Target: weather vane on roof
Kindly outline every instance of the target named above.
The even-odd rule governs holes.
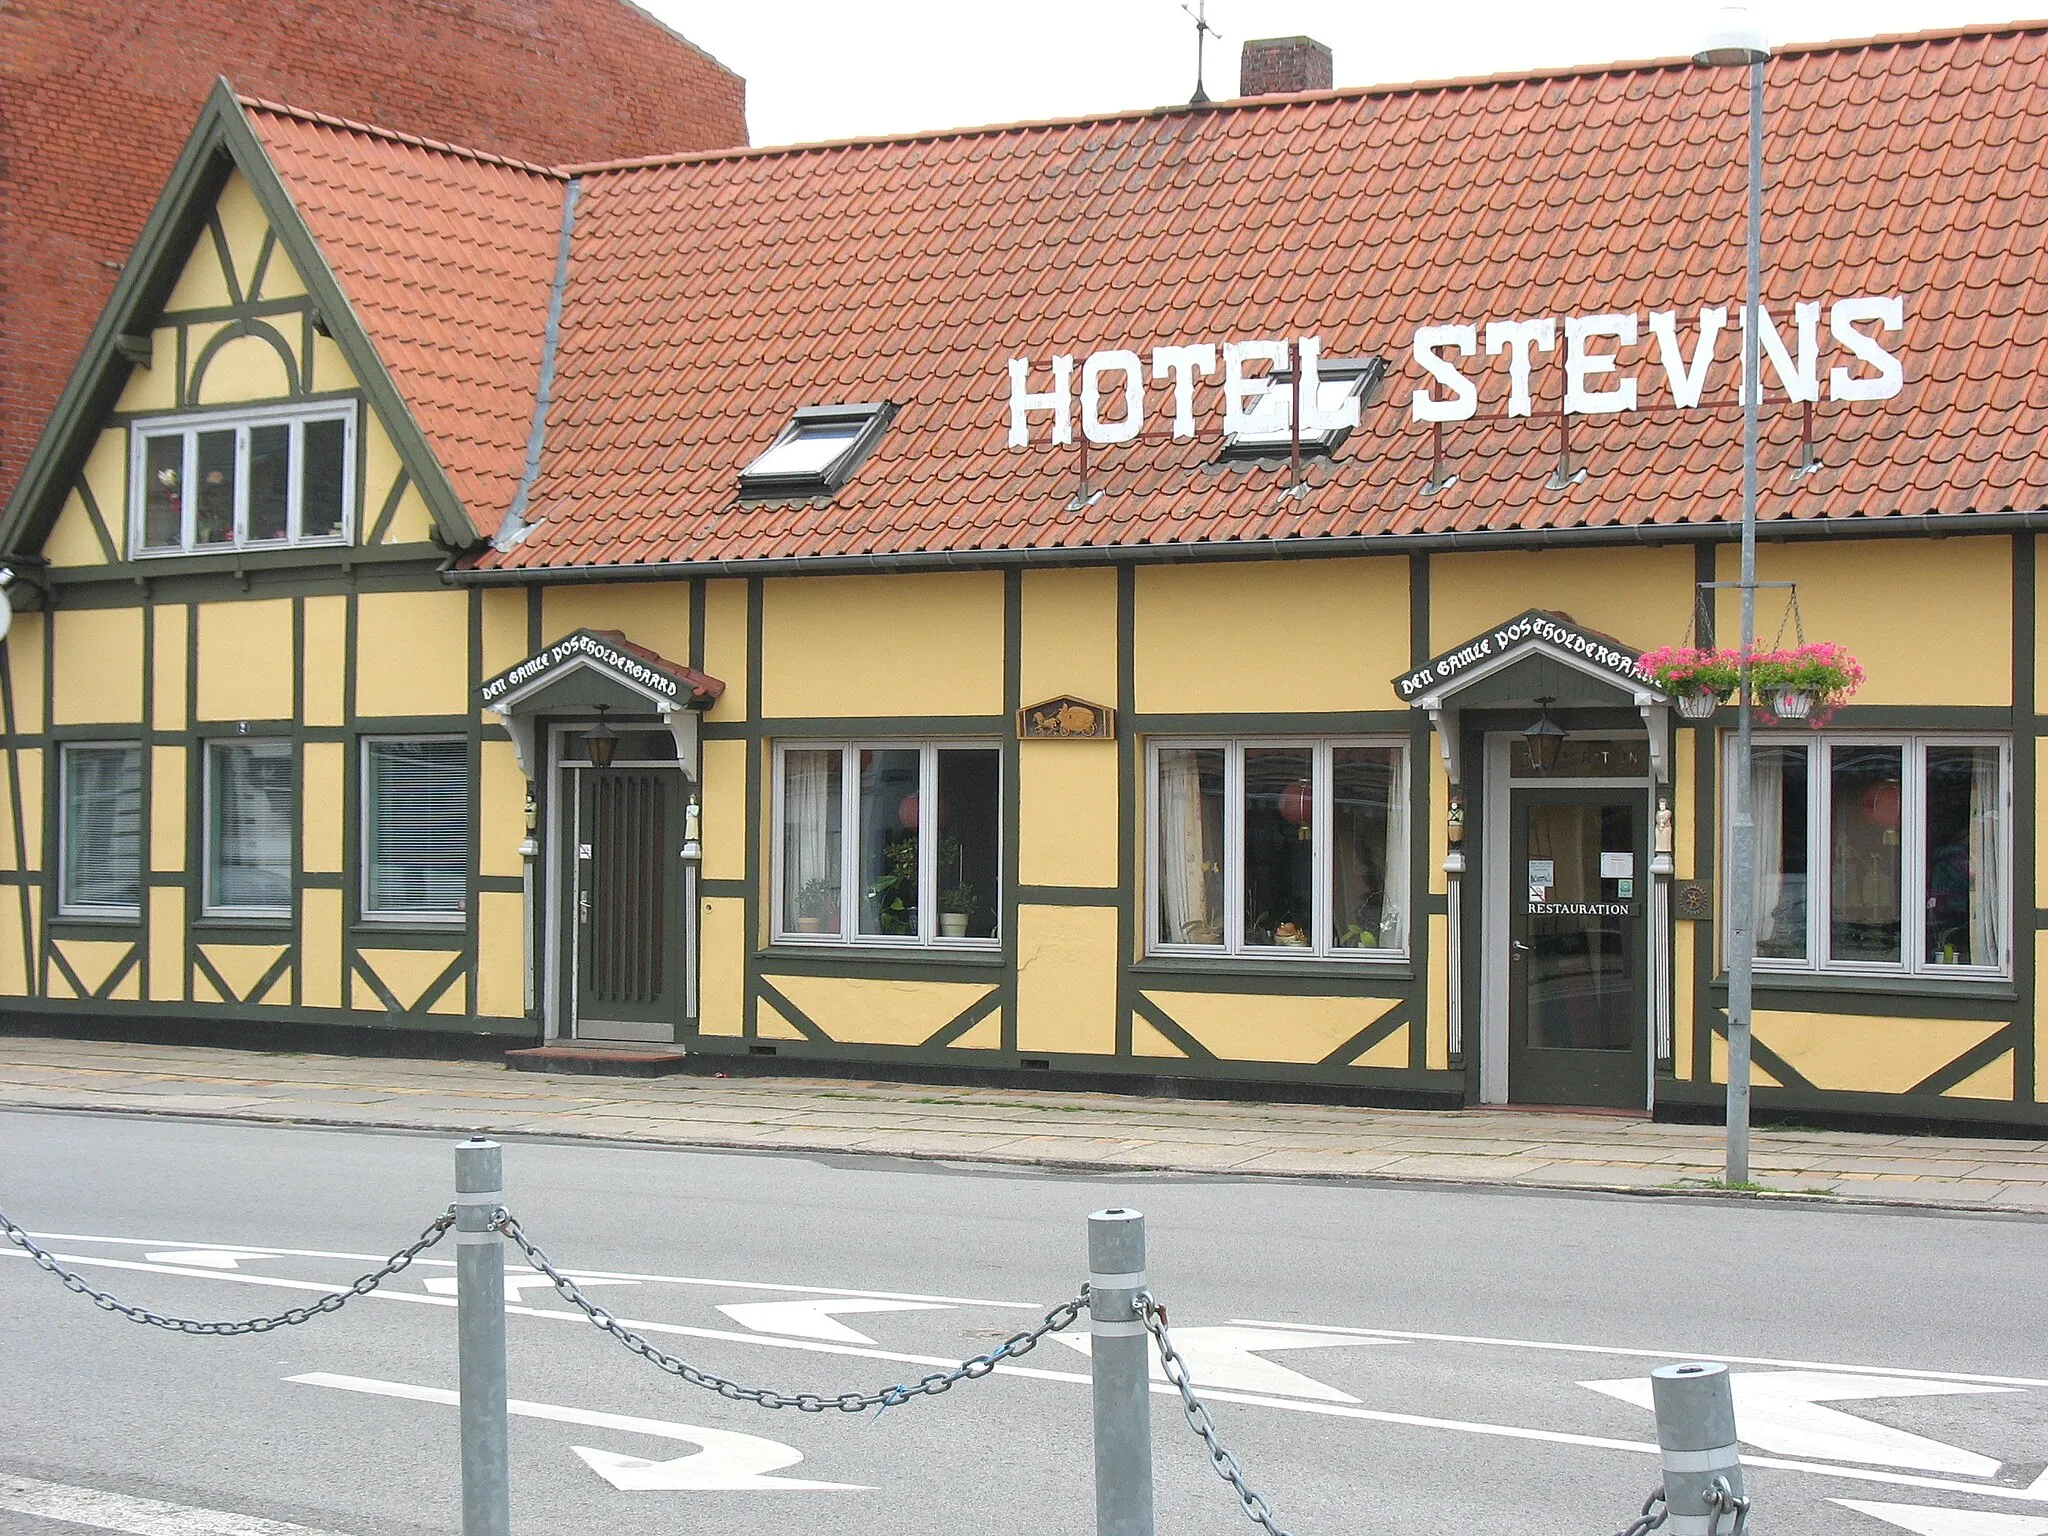
[[[1211,99],[1206,91],[1204,82],[1205,46],[1207,36],[1217,36],[1220,42],[1222,35],[1206,21],[1206,0],[1197,0],[1193,7],[1183,2],[1180,8],[1194,20],[1197,37],[1197,83],[1190,105],[1207,104]]]

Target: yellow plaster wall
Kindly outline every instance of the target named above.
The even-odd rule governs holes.
[[[777,579],[765,583],[763,637],[763,712],[770,717],[962,715],[999,714],[1003,708],[1003,581],[999,572],[962,572],[912,575]]]
[[[744,741],[708,740],[700,743],[702,775],[701,824],[704,857],[701,872],[705,879],[735,879],[744,878],[747,830],[746,781],[747,745]]]
[[[453,952],[439,950],[362,948],[357,951],[357,964],[374,974],[404,1011],[417,1010],[427,990],[438,980],[457,957]],[[358,1010],[386,1012],[375,991],[359,977],[351,977],[351,1006]],[[464,984],[458,976],[449,986],[461,1012]],[[432,1012],[445,1012],[444,1005],[435,1005]]]
[[[1028,706],[1050,697],[1072,695],[1114,707],[1118,691],[1117,572],[1111,567],[1060,570],[1032,570],[1021,575],[1020,703]]]
[[[1448,895],[1448,877],[1443,866],[1448,853],[1448,813],[1450,802],[1450,784],[1437,743],[1437,738],[1433,731],[1427,740],[1427,764],[1410,763],[1411,773],[1419,767],[1429,775],[1428,874],[1429,891],[1435,895]],[[1476,878],[1468,874],[1468,881]]]
[[[342,931],[343,892],[337,889],[308,888],[300,892],[300,993],[303,1006],[321,1008],[338,1008],[342,1006],[341,968],[343,936]]]
[[[366,543],[404,467],[397,450],[376,410],[363,412],[360,428],[363,448],[363,476],[357,538]]]
[[[1694,1021],[1697,1002],[1693,978],[1701,927],[1699,923],[1687,921],[1674,923],[1672,948],[1674,979],[1673,1020],[1673,1075],[1680,1080],[1691,1080],[1694,1073]]]
[[[1448,914],[1433,914],[1428,917],[1429,945],[1425,1039],[1425,1068],[1432,1070],[1447,1070],[1449,1066]]]
[[[285,952],[287,945],[267,945],[201,944],[198,949],[233,994],[226,1001],[255,1004],[264,1000],[255,991],[269,969]]]
[[[949,1043],[949,1048],[959,1050],[995,1050],[1000,1048],[1003,1022],[1001,1010],[997,1008]]]
[[[523,589],[511,588],[481,588],[482,610],[482,649],[481,674],[486,679],[506,670],[531,654],[527,642],[527,595]]]
[[[480,869],[485,876],[518,877],[523,873],[525,863],[517,850],[527,835],[525,820],[526,779],[520,770],[512,744],[508,741],[485,741],[481,746]]]
[[[1642,649],[1681,639],[1694,606],[1694,557],[1690,547],[1558,549],[1436,555],[1430,561],[1430,650],[1435,655],[1533,607],[1563,612],[1580,624]]]
[[[311,725],[341,725],[346,720],[347,598],[338,596],[304,598],[304,642],[302,695],[305,724]]]
[[[1017,1046],[1022,1054],[1116,1054],[1118,965],[1116,910],[1108,907],[1060,907],[1024,905],[1017,913]]]
[[[542,641],[549,644],[580,628],[623,631],[628,639],[675,662],[688,664],[690,639],[690,585],[686,581],[634,585],[588,584],[547,588],[543,595]]]
[[[279,243],[273,249],[269,260],[262,270],[260,284],[249,296],[255,300],[277,300],[304,296],[308,291],[295,265],[289,257],[283,245]],[[255,281],[255,274],[251,273],[251,282]]]
[[[295,661],[291,599],[206,603],[198,606],[197,717],[210,721],[287,720],[293,717]]]
[[[44,726],[44,659],[47,640],[47,616],[42,613],[16,614],[5,641],[0,641],[9,668],[15,705],[14,728],[24,732],[40,732]]]
[[[1131,1020],[1131,1052],[1134,1057],[1164,1057],[1185,1059],[1188,1053],[1168,1038],[1145,1017],[1134,1013]]]
[[[183,730],[187,725],[189,686],[188,658],[190,613],[185,605],[168,605],[152,609],[154,675],[151,682],[152,723],[160,730]]]
[[[41,553],[54,566],[72,567],[105,565],[107,556],[82,493],[88,491],[118,558],[126,554],[126,520],[127,432],[111,427],[98,435],[80,476],[81,487],[70,491]]]
[[[1945,1097],[2008,1101],[2014,1097],[2016,1072],[2015,1053],[2006,1052],[1944,1093]]]
[[[133,367],[116,403],[116,410],[126,413],[144,415],[173,411],[177,403],[177,352],[179,329],[176,325],[163,325],[151,330],[151,361],[149,367]]]
[[[725,684],[724,692],[707,714],[706,719],[721,722],[746,720],[751,660],[748,645],[748,582],[734,579],[709,581],[706,586],[705,611],[705,654],[702,670]]]
[[[365,593],[358,597],[356,707],[362,716],[468,715],[470,706],[467,663],[467,594],[460,591]]]
[[[712,1036],[739,1037],[744,1031],[745,1001],[745,960],[744,903],[741,898],[707,897],[701,899],[700,936],[699,1032]]]
[[[217,199],[215,211],[228,247],[229,261],[238,287],[246,294],[254,278],[259,255],[270,226],[252,186],[238,169],[231,173]]]
[[[956,983],[890,979],[780,975],[766,979],[835,1042],[904,1046],[919,1045],[988,995],[994,989],[987,983]]]
[[[42,866],[43,808],[43,751],[39,748],[21,748],[10,754],[0,755],[0,788],[4,788],[10,758],[19,776],[22,842],[26,852],[28,870],[38,869]],[[0,838],[0,867],[12,868],[16,865],[13,839]]]
[[[154,746],[151,752],[150,868],[155,871],[170,873],[185,870],[186,830],[188,819],[187,776],[187,752],[182,746]]]
[[[246,334],[227,340],[206,360],[202,371],[195,358],[194,369],[197,380],[192,402],[199,407],[289,399],[292,382],[283,357],[265,336]]]
[[[24,952],[20,936],[23,930],[20,920],[25,908],[28,930],[32,933],[39,929],[40,887],[14,887],[15,902],[6,902],[7,933],[0,933],[0,992],[14,996],[33,996],[35,991],[32,957]]]
[[[431,540],[434,530],[432,515],[416,484],[409,482],[400,497],[391,519],[378,543],[385,546],[422,543]],[[375,532],[374,520],[381,517],[382,500],[365,508],[364,519],[371,524],[364,536],[365,540]]]
[[[1311,997],[1148,991],[1143,995],[1217,1056],[1223,1060],[1317,1063],[1400,1004],[1398,998]],[[1408,1065],[1407,1026],[1403,1026],[1353,1061],[1351,1065],[1395,1067]]]
[[[1818,540],[1762,544],[1758,556],[1759,580],[1794,580],[1807,638],[1846,644],[1869,674],[1854,704],[2007,706],[2011,700],[2011,543],[2003,537],[1937,539]],[[1777,632],[1785,594],[1766,590],[1758,594],[1758,632],[1766,644]],[[1735,635],[1739,621],[1736,593],[1720,593],[1721,633]],[[1737,579],[1740,561],[1732,546],[1720,549],[1721,579]],[[1939,626],[1940,644],[1929,644],[1929,624]]]
[[[234,299],[210,232],[202,229],[164,306],[166,312],[231,306]]]
[[[755,1033],[758,1038],[766,1040],[784,1040],[801,1041],[810,1038],[801,1029],[764,998],[756,1003]]]
[[[142,719],[142,608],[65,610],[52,615],[54,631],[54,685],[53,718],[57,724],[134,723]]]
[[[349,366],[339,346],[331,338],[322,336],[316,332],[307,362],[306,388],[308,393],[347,390],[358,387],[358,380]]]
[[[1112,887],[1118,882],[1118,754],[1114,742],[1023,742],[1018,745],[1020,776],[1020,835],[1018,879],[1025,884]]]
[[[524,1016],[524,901],[518,893],[484,892],[479,895],[478,926],[478,1013],[485,1017],[516,1018]]]
[[[305,742],[301,749],[303,783],[302,806],[302,866],[308,872],[339,873],[343,867],[343,835],[346,791],[345,772],[345,749],[342,742]]]
[[[185,928],[185,891],[179,887],[165,887],[151,891],[149,903],[149,996],[152,1001],[176,1002],[186,999]]]
[[[102,940],[58,939],[53,943],[76,975],[83,989],[77,996],[91,997],[97,993],[119,964],[124,961],[135,947],[131,940]],[[66,996],[71,990],[60,969],[53,964],[49,973],[52,996]]]
[[[1350,560],[1302,560],[1143,567],[1137,573],[1134,648],[1135,707],[1149,713],[1390,709],[1401,706],[1390,681],[1409,661],[1408,562],[1401,558]]]
[[[1769,1012],[1758,1010],[1754,1028],[1756,1041],[1772,1050],[1819,1089],[1901,1094],[2003,1027],[1999,1021],[1881,1018],[1817,1012]]]
[[[1674,877],[1680,879],[1696,878],[1698,837],[1700,832],[1693,811],[1701,732],[1689,729],[1680,729],[1673,732],[1674,739],[1671,796],[1673,815],[1673,849]]]

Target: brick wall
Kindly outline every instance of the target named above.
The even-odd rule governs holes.
[[[624,0],[0,0],[0,502],[10,491],[216,76],[249,94],[548,164],[744,144],[744,81]]]
[[[1305,36],[1247,40],[1241,49],[1239,96],[1244,97],[1328,90],[1333,84],[1333,54],[1327,46]]]

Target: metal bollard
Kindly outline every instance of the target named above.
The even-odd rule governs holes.
[[[498,1143],[475,1136],[456,1147],[456,1241],[463,1536],[509,1536],[508,1395],[503,1238],[490,1224],[494,1212],[503,1205],[502,1148]]]
[[[1714,1361],[1656,1366],[1650,1376],[1670,1536],[1728,1536],[1736,1527],[1736,1517],[1727,1500],[1746,1496],[1738,1449],[1730,1376],[1726,1365]],[[1715,1488],[1718,1479],[1726,1490]]]
[[[1089,1216],[1090,1320],[1097,1536],[1154,1536],[1148,1333],[1135,1296],[1147,1286],[1144,1220],[1140,1212],[1113,1208]]]

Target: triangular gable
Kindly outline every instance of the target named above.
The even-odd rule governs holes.
[[[1606,685],[1626,692],[1636,704],[1668,703],[1668,697],[1637,669],[1641,653],[1612,637],[1576,624],[1568,615],[1533,608],[1444,651],[1420,667],[1392,681],[1399,698],[1405,703],[1433,710],[1441,708],[1459,691],[1531,654],[1544,654]]]
[[[633,706],[659,712],[709,708],[723,692],[723,683],[693,668],[668,660],[647,648],[631,643],[621,631],[579,629],[483,683],[478,690],[478,704],[501,715],[530,712],[561,702],[580,706],[600,702],[614,707]],[[594,682],[599,691],[573,687],[572,680]]]
[[[390,437],[407,473],[427,504],[437,542],[454,551],[480,543],[478,533],[251,125],[242,104],[224,80],[216,84],[0,517],[0,557],[18,559],[38,553],[133,370],[141,363],[157,316],[165,309],[230,177],[239,169],[313,302],[323,323]]]

